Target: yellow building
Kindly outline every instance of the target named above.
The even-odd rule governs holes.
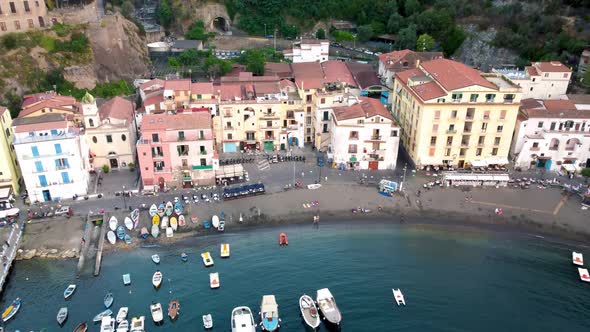
[[[0,188],[11,187],[14,194],[19,193],[21,174],[20,169],[16,160],[16,155],[12,143],[13,139],[12,124],[12,119],[9,110],[0,106],[0,131],[1,129],[0,138]]]
[[[508,155],[521,97],[521,89],[510,81],[500,75],[482,73],[461,63],[446,59],[438,59],[421,63],[417,68],[397,73],[395,77],[393,109],[402,129],[402,143],[418,169],[430,166],[445,166],[463,168],[474,166],[499,165],[508,163]]]

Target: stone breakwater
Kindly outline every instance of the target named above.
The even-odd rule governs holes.
[[[79,258],[79,249],[69,249],[65,250],[51,249],[39,248],[41,249],[20,249],[17,251],[16,260],[27,260],[35,258],[52,259],[64,259]]]

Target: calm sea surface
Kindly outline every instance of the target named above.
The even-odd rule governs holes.
[[[4,326],[9,331],[22,330],[71,331],[80,321],[91,321],[93,316],[104,309],[102,301],[107,290],[114,292],[113,312],[122,306],[130,307],[130,316],[146,315],[146,331],[203,331],[201,317],[204,313],[212,313],[215,331],[230,331],[230,314],[233,307],[247,305],[257,315],[262,296],[269,293],[276,296],[282,321],[281,331],[303,331],[298,309],[298,297],[304,293],[314,296],[317,289],[328,287],[335,297],[343,315],[342,331],[590,331],[590,285],[579,282],[577,270],[571,263],[571,247],[552,244],[536,237],[480,230],[468,231],[453,227],[446,230],[360,221],[322,225],[318,231],[306,226],[269,228],[195,238],[179,244],[110,254],[104,257],[100,276],[74,279],[76,261],[46,261],[36,260],[17,262],[2,297],[2,309],[18,296],[24,301],[17,315]],[[171,298],[178,298],[182,307],[179,320],[155,327],[148,312],[151,301],[161,302],[166,309]],[[61,306],[68,306],[70,314],[63,328],[59,328],[54,317]],[[400,287],[405,295],[407,307],[399,307],[394,303],[391,290]],[[164,273],[164,282],[158,291],[151,286],[151,276],[157,268]],[[210,250],[216,263],[212,268],[204,268],[199,254]],[[231,259],[219,259],[219,245],[223,241],[231,244]],[[221,289],[210,290],[209,272],[220,272]],[[77,283],[78,289],[69,302],[63,299],[63,291],[69,283]],[[284,249],[277,246],[279,231],[287,231],[290,245]],[[132,286],[124,286],[121,275],[131,273]],[[158,267],[149,258],[154,253],[160,254],[162,261]],[[189,253],[189,261],[183,264],[179,258],[182,251]],[[92,325],[90,331],[99,331],[99,325]],[[590,258],[590,250],[584,253]]]

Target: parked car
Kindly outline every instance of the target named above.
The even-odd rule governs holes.
[[[63,206],[61,207],[55,211],[55,216],[65,216],[69,218],[70,217],[73,215],[73,211],[71,207],[67,206]]]

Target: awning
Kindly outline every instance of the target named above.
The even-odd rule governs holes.
[[[353,157],[350,157],[349,161],[352,162],[356,162],[357,160],[356,156],[351,156]]]
[[[483,160],[474,160],[470,162],[473,167],[483,167],[487,166],[487,163]]]
[[[509,163],[507,158],[505,157],[490,157],[485,160],[488,165],[505,165]]]
[[[577,169],[575,165],[571,164],[562,164],[562,168],[563,168],[568,172],[576,172]]]

